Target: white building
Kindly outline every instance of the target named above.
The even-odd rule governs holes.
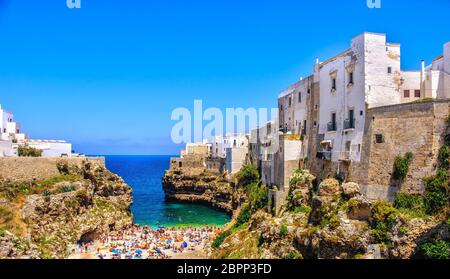
[[[369,33],[363,33],[352,40],[349,49],[323,62],[316,61],[312,75],[292,85],[280,94],[278,100],[280,112],[280,128],[284,133],[300,135],[303,142],[301,158],[305,158],[309,155],[307,129],[317,129],[317,134],[320,141],[319,150],[324,159],[336,162],[341,161],[360,161],[365,120],[366,110],[370,108],[415,101],[426,98],[450,98],[450,80],[449,75],[450,69],[450,42],[444,46],[444,55],[436,59],[431,66],[425,69],[424,63],[420,71],[402,71],[400,66],[401,58],[401,49],[399,44],[387,43],[385,34]],[[314,90],[320,91],[316,99],[311,101]]]
[[[27,137],[26,136],[25,134],[21,133],[21,129],[20,124],[14,122],[14,117],[13,113],[3,110],[0,104],[0,140],[7,141],[11,140],[12,141],[19,140],[23,140]]]
[[[225,158],[227,154],[227,148],[248,148],[249,140],[249,136],[241,134],[234,135],[232,134],[227,134],[229,135],[221,136],[217,136],[212,138],[211,143],[211,149],[212,157],[215,158]]]
[[[20,124],[15,122],[13,113],[5,111],[0,107],[0,157],[18,157],[18,150],[19,146],[27,146],[42,150],[42,157],[69,157],[73,156],[72,151],[72,144],[65,142],[67,141],[53,140],[32,140],[27,137],[26,134],[22,133]]]
[[[364,33],[352,40],[350,49],[326,61],[319,64],[320,110],[319,135],[323,135],[322,146],[325,153],[333,161],[340,161],[345,160],[360,161],[361,149],[365,120],[366,108],[370,108],[401,103],[402,75],[400,67],[400,45],[387,43],[385,34]]]
[[[225,165],[228,175],[232,175],[238,172],[239,172],[244,165],[245,164],[248,152],[248,147],[230,147],[226,148],[226,154]]]
[[[422,86],[421,88],[424,92],[424,96],[428,98],[441,99],[450,99],[450,41],[444,45],[443,55],[442,55],[434,60],[431,65],[426,68],[424,61],[422,64],[421,78]]]

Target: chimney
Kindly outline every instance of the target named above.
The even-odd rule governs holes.
[[[421,80],[424,81],[425,79],[425,61],[423,60],[421,60]]]
[[[425,66],[425,61],[423,60],[421,60],[421,65],[420,82],[421,80],[420,84],[421,96],[428,97],[426,96],[425,95],[425,83],[426,79]]]
[[[320,62],[319,58],[316,58],[316,60],[314,66],[314,75],[313,80],[315,83],[319,81],[319,70]]]

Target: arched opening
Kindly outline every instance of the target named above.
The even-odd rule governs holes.
[[[83,234],[80,238],[78,242],[78,244],[83,244],[90,243],[94,241],[99,238],[100,234],[96,231],[90,231],[88,232]]]

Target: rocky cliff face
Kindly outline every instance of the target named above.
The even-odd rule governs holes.
[[[227,212],[232,213],[241,203],[243,201],[244,195],[241,190],[237,190],[223,175],[203,171],[199,172],[187,171],[167,171],[162,180],[163,188],[167,200],[172,200],[204,204]]]
[[[225,232],[223,241],[217,249],[213,249],[211,256],[215,258],[286,259],[337,259],[360,258],[368,259],[397,258],[404,259],[413,258],[418,252],[420,245],[433,239],[437,236],[441,239],[449,239],[449,227],[446,216],[418,216],[413,212],[398,210],[388,203],[384,202],[370,202],[360,194],[358,185],[354,183],[347,183],[341,184],[333,179],[327,179],[320,184],[318,189],[314,189],[312,182],[315,178],[306,171],[300,171],[293,176],[285,207],[277,216],[269,215],[266,210],[261,210],[252,216],[249,222],[237,230]]]
[[[123,227],[132,223],[130,208],[132,202],[131,189],[120,177],[110,172],[100,164],[93,162],[85,161],[81,167],[70,167],[62,161],[58,166],[61,175],[44,181],[39,181],[15,183],[10,181],[1,181],[0,216],[0,258],[64,258],[70,253],[69,248],[71,244],[95,239],[100,234]]]

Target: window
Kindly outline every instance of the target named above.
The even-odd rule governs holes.
[[[355,127],[354,111],[352,108],[350,111],[349,109],[349,124],[348,122],[349,127],[347,128],[351,129],[354,129]]]
[[[346,152],[350,152],[351,148],[351,141],[346,141],[345,146],[345,150]]]
[[[347,84],[352,85],[353,85],[354,81],[354,76],[353,72],[350,72],[349,75],[348,79],[349,77],[349,83]]]
[[[292,103],[292,99],[293,98],[289,97],[289,107],[291,107]]]
[[[336,113],[332,113],[331,116],[331,121],[332,122],[328,123],[328,131],[337,131],[336,118]]]
[[[307,93],[310,94],[311,93],[311,89],[309,88],[308,87]]]
[[[389,73],[387,74],[392,74],[392,67],[388,67],[387,72]]]
[[[384,143],[384,138],[382,134],[376,134],[375,137],[376,143],[379,144]]]
[[[362,110],[360,112],[360,116],[364,116],[362,115],[364,114]]]
[[[410,96],[410,90],[404,90],[404,96],[405,98],[409,98]]]
[[[419,98],[421,97],[421,91],[419,90],[415,90],[414,93],[414,97]]]
[[[336,78],[332,78],[331,85],[332,86],[331,90],[334,91],[336,90]]]
[[[301,103],[302,102],[301,93],[300,91],[298,94],[298,102]]]

